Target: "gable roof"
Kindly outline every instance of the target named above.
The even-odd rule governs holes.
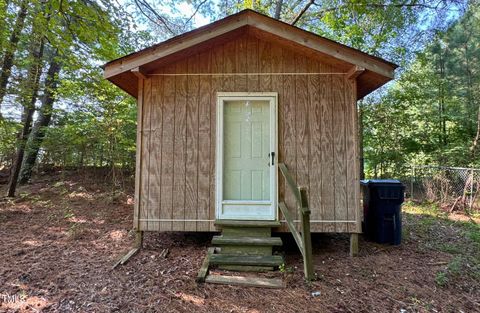
[[[394,78],[394,70],[399,66],[395,64],[344,45],[251,10],[247,9],[212,23],[139,51],[109,62],[104,65],[104,77],[136,98],[138,91],[137,76],[148,75],[149,71],[161,66],[189,56],[200,51],[210,48],[214,44],[224,43],[247,31],[262,39],[277,42],[303,52],[309,55],[316,54],[322,57],[322,59],[347,73],[357,73],[357,87],[357,98],[361,98]]]

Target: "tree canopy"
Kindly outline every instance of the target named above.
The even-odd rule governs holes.
[[[120,167],[131,170],[135,163],[136,108],[134,99],[103,79],[101,65],[108,61],[244,9],[248,8],[400,64],[398,79],[359,103],[366,173],[370,176],[402,176],[412,162],[464,166],[479,166],[480,140],[479,105],[480,13],[477,0],[389,0],[384,1],[362,0],[264,0],[224,0],[220,1],[204,0],[175,1],[169,0],[75,0],[71,1],[0,0],[0,18],[7,22],[0,24],[0,168],[25,168],[19,174],[21,180],[28,181],[33,165]]]

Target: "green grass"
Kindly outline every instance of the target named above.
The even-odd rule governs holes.
[[[449,214],[442,210],[432,203],[418,204],[407,202],[403,207],[405,226],[403,232],[405,241],[416,241],[419,249],[424,251],[433,250],[440,251],[451,255],[451,259],[444,269],[439,270],[436,274],[435,281],[439,286],[445,286],[454,281],[463,277],[468,277],[476,279],[480,279],[480,225],[472,220],[468,221],[461,221],[449,219]]]

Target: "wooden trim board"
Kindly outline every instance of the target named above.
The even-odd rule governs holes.
[[[159,44],[105,64],[104,78],[108,78],[125,72],[167,56],[192,47],[201,43],[207,41],[234,30],[247,25],[272,34],[331,56],[335,58],[351,64],[358,65],[389,78],[393,78],[393,71],[397,66],[392,63],[370,55],[320,36],[274,19],[251,10],[244,10],[236,14],[227,17],[223,19],[175,37]]]
[[[205,280],[206,283],[221,284],[243,286],[248,287],[271,288],[285,288],[283,281],[281,279],[269,278],[250,277],[236,276],[212,275],[208,275]]]

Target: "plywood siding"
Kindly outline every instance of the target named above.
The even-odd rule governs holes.
[[[139,96],[139,154],[142,158],[137,164],[137,205],[135,209],[135,226],[147,231],[214,231],[215,204],[216,92],[278,92],[278,129],[279,161],[286,164],[298,184],[308,188],[313,232],[360,232],[358,168],[358,150],[355,96],[357,84],[338,74],[339,70],[317,58],[306,56],[289,48],[247,34],[236,39],[156,70],[143,83],[142,92]],[[296,203],[279,174],[279,196],[293,211]],[[329,75],[322,74],[302,75],[308,73],[333,73]],[[190,75],[199,73],[216,75]],[[298,218],[296,212],[292,212],[294,217]],[[284,225],[280,230],[287,231]],[[290,73],[278,75],[274,73]]]

